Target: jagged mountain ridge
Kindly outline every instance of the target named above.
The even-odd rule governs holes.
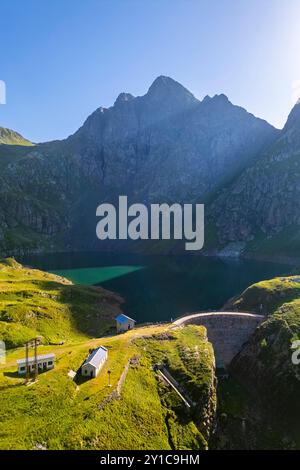
[[[161,197],[176,200],[200,198],[214,188],[218,182],[244,164],[257,152],[273,139],[276,131],[265,122],[256,118],[241,108],[232,105],[224,95],[217,95],[212,98],[207,97],[201,102],[195,99],[192,94],[175,81],[166,77],[159,77],[151,86],[147,94],[143,96],[124,100],[119,96],[114,106],[107,110],[100,108],[88,118],[83,127],[70,140],[79,139],[88,147],[92,145],[98,147],[98,157],[102,164],[102,177],[105,183],[115,185],[116,169],[122,163],[126,171],[119,175],[118,184],[127,190],[133,186],[136,192],[143,192],[143,196],[150,199]]]
[[[227,181],[231,179],[271,144],[278,135],[278,131],[264,121],[255,117],[242,108],[233,105],[225,95],[219,95],[199,101],[180,84],[168,77],[158,77],[143,97],[134,97],[127,93],[121,93],[111,108],[98,108],[75,134],[64,140],[37,145],[22,158],[10,162],[2,171],[0,197],[0,244],[4,251],[27,248],[32,249],[46,243],[45,249],[55,249],[61,246],[67,249],[101,248],[95,236],[95,209],[104,200],[114,201],[119,194],[127,194],[130,200],[137,202],[176,202],[204,201]]]

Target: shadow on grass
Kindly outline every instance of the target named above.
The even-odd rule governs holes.
[[[77,372],[75,377],[74,379],[74,383],[79,386],[87,382],[93,378],[89,376],[82,376],[80,372]]]
[[[87,376],[83,376],[81,373],[81,368],[84,363],[84,361],[78,369],[77,368],[76,374],[73,380],[75,384],[79,386],[83,384],[92,379],[93,378],[89,375]],[[91,351],[90,349],[90,351],[89,354]]]
[[[24,379],[26,377],[19,374],[17,373],[19,372],[4,372],[3,374],[5,377],[14,378]]]
[[[16,371],[14,372],[5,372],[2,374],[6,377],[13,378],[17,378],[25,380],[26,376],[25,374],[20,374]],[[42,375],[47,372],[48,372],[48,370],[42,370],[40,372],[39,370],[38,376]],[[34,378],[34,374],[31,374],[29,375],[30,379]],[[49,369],[50,372],[51,369]]]

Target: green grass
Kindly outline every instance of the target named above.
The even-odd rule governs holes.
[[[26,146],[30,146],[35,145],[30,142],[30,141],[26,139],[18,133],[10,129],[0,127],[0,144],[3,145],[15,145]]]
[[[26,268],[11,259],[7,259],[0,262],[0,339],[5,341],[8,348],[20,346],[27,340],[36,335],[41,335],[44,342],[75,341],[90,337],[101,336],[113,326],[113,318],[119,311],[120,298],[114,294],[100,288],[75,285],[65,278],[33,269]]]
[[[189,443],[194,442],[195,448],[208,445],[205,441],[206,431],[203,425],[205,416],[211,419],[214,413],[216,398],[212,390],[214,355],[212,347],[207,341],[205,327],[186,326],[182,331],[173,331],[169,340],[165,340],[158,336],[154,336],[150,339],[139,339],[138,343],[149,357],[153,365],[159,363],[163,364],[175,379],[183,388],[191,400],[197,404],[196,410],[191,410],[190,414],[186,414],[186,409],[174,391],[165,393],[165,387],[160,388],[164,401],[169,410],[168,417],[168,426],[171,430],[174,426],[181,431],[176,434],[177,440],[171,439],[175,448],[185,448],[185,442]]]
[[[0,337],[10,348],[23,345],[26,340],[38,335],[43,336],[43,345],[39,346],[39,354],[54,352],[56,356],[55,369],[39,375],[38,382],[28,386],[24,386],[24,378],[16,375],[16,360],[24,357],[25,351],[21,347],[7,350],[6,364],[0,366],[0,449],[35,449],[40,447],[54,449],[206,449],[216,402],[214,382],[214,357],[212,347],[207,340],[205,328],[198,326],[189,326],[173,330],[170,325],[149,326],[135,329],[122,335],[98,338],[110,328],[120,300],[117,296],[100,288],[76,285],[62,277],[22,266],[13,259],[9,258],[0,261]],[[101,344],[108,348],[109,358],[96,379],[86,380],[80,377],[74,381],[67,375],[70,370],[77,371],[91,349]],[[196,405],[189,411],[175,392],[159,378],[153,367],[158,362],[163,362]],[[110,395],[116,390],[119,379],[132,356],[139,359],[130,366],[119,399],[109,400]],[[111,370],[111,380],[112,388],[108,387],[108,369]],[[66,342],[62,345],[57,344],[62,340]]]
[[[6,365],[0,367],[0,400],[1,406],[0,449],[33,449],[40,445],[49,449],[206,449],[207,442],[201,431],[203,416],[209,404],[208,397],[197,395],[196,417],[188,414],[177,395],[161,382],[152,368],[157,359],[167,357],[170,365],[174,370],[181,361],[181,349],[183,345],[191,351],[202,352],[196,355],[191,372],[186,364],[183,369],[187,372],[186,383],[191,377],[199,379],[201,389],[204,382],[211,391],[211,396],[214,401],[214,390],[213,383],[214,373],[211,346],[205,338],[204,328],[192,326],[178,330],[171,330],[169,325],[138,328],[125,334],[71,345],[57,346],[40,346],[40,353],[54,351],[57,359],[55,369],[40,375],[38,382],[28,387],[23,384],[24,380],[15,374],[16,369],[15,360],[25,354],[23,350],[13,350],[8,353]],[[75,383],[66,375],[70,369],[77,370],[88,353],[89,349],[101,344],[109,349],[108,361],[96,379]],[[138,357],[138,362],[130,367],[119,398],[106,403],[107,397],[114,391],[125,366],[133,356]],[[112,388],[107,387],[107,369],[112,370],[111,377]],[[166,331],[173,336],[165,337]]]
[[[267,314],[275,313],[277,309],[285,303],[287,303],[297,299],[300,297],[300,276],[290,276],[288,277],[279,277],[264,281],[259,282],[250,286],[240,295],[233,299],[228,307],[236,310]]]

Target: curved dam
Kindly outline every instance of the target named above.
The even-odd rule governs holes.
[[[216,365],[218,368],[222,367],[226,368],[230,363],[233,358],[241,349],[243,345],[249,338],[254,331],[265,318],[263,315],[235,312],[219,312],[213,313],[197,313],[180,318],[172,323],[177,327],[189,324],[194,324],[206,326],[208,339],[212,343],[215,353]]]

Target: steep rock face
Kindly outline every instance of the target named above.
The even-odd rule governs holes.
[[[72,143],[78,138],[84,146],[90,148],[92,141],[96,152],[95,159],[101,162],[101,183],[108,186],[118,186],[150,199],[189,200],[194,197],[200,198],[207,194],[228,176],[244,165],[263,147],[273,139],[276,132],[267,123],[256,118],[241,108],[232,105],[224,95],[207,98],[200,103],[189,92],[176,82],[166,77],[160,77],[154,82],[145,96],[123,101],[119,96],[114,107],[107,110],[100,108],[89,118],[81,129],[71,139]]]
[[[253,244],[249,246],[249,250],[260,249],[260,242],[255,243],[256,240],[265,240],[267,236],[273,238],[272,244],[274,253],[277,248],[279,252],[288,251],[288,247],[284,243],[285,239],[295,243],[295,237],[299,233],[300,219],[300,106],[299,102],[291,112],[287,122],[275,143],[259,158],[243,172],[226,188],[219,194],[212,205],[212,217],[217,227],[219,240],[224,244],[231,242],[242,241],[248,242],[254,240]],[[295,248],[300,255],[298,241]]]
[[[120,94],[112,108],[98,108],[74,135],[63,141],[57,141],[39,145],[21,159],[14,159],[6,165],[1,177],[0,211],[2,235],[0,243],[3,250],[16,246],[22,248],[28,243],[20,238],[14,240],[16,232],[27,233],[29,241],[35,237],[47,247],[82,248],[100,248],[95,236],[95,211],[98,204],[105,200],[112,202],[121,194],[126,194],[132,202],[203,201],[240,170],[273,141],[277,133],[272,126],[248,113],[242,108],[232,105],[224,94],[199,101],[181,85],[168,77],[158,77],[143,97],[135,97],[127,93]]]

